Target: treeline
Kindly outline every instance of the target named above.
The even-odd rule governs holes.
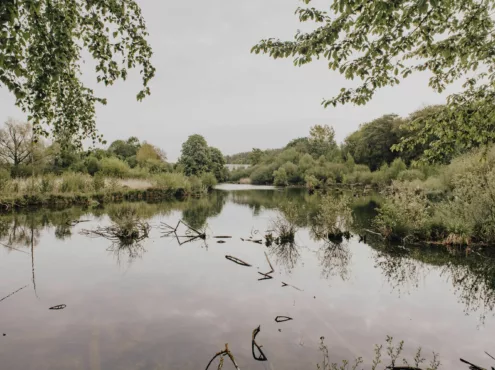
[[[59,175],[69,172],[93,175],[100,174],[108,177],[127,178],[146,178],[153,175],[176,172],[190,176],[197,176],[207,173],[213,174],[217,181],[225,181],[227,174],[224,157],[218,148],[209,147],[205,139],[199,135],[191,135],[183,145],[181,157],[175,165],[168,163],[165,151],[154,145],[140,140],[136,137],[114,141],[106,148],[83,150],[73,144],[69,140],[57,139],[50,143],[43,140],[35,140],[31,124],[8,119],[0,130],[0,159],[1,177],[9,177],[16,178],[52,174]]]
[[[436,167],[422,164],[418,161],[436,138],[431,136],[425,143],[407,146],[402,150],[398,150],[398,145],[415,135],[417,123],[425,117],[435,113],[441,106],[429,106],[413,113],[405,118],[392,114],[385,115],[370,122],[361,125],[359,129],[347,137],[342,145],[336,145],[334,129],[328,126],[317,125],[311,128],[309,136],[293,140],[282,149],[265,151],[254,149],[248,153],[241,153],[227,157],[227,160],[234,160],[238,163],[252,164],[249,168],[232,171],[228,180],[235,182],[250,182],[254,184],[274,184],[279,186],[296,185],[305,185],[312,189],[337,183],[373,185],[388,185],[394,180],[423,180],[434,172]],[[448,163],[454,157],[465,151],[460,149],[443,156],[442,163]]]

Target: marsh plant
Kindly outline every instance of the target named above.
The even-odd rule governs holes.
[[[351,205],[351,198],[345,195],[339,196],[335,196],[332,194],[328,194],[322,197],[318,212],[311,227],[313,235],[317,239],[326,239],[337,242],[341,242],[344,236],[347,240],[350,237],[349,230],[353,220]]]
[[[125,247],[134,245],[149,237],[151,226],[140,218],[138,214],[136,208],[129,205],[121,207],[117,208],[114,213],[110,216],[112,220],[112,225],[105,227],[99,227],[94,230],[82,230],[81,234],[93,237],[102,237],[112,241],[114,243],[120,247]]]
[[[418,348],[413,359],[409,360],[401,357],[404,347],[404,342],[402,341],[395,345],[392,337],[387,336],[385,345],[376,345],[374,351],[374,357],[371,362],[369,369],[374,370],[390,369],[433,370],[438,370],[441,365],[437,354],[433,352],[432,357],[429,364],[422,354],[422,349]],[[324,341],[325,337],[320,337],[320,350],[323,356],[322,362],[317,364],[317,370],[359,370],[363,369],[362,364],[365,362],[361,356],[351,362],[344,360],[340,363],[331,362],[328,349]],[[388,359],[383,358],[384,350]]]

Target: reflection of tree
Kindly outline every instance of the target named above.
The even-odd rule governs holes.
[[[427,267],[420,263],[408,257],[408,250],[397,247],[388,246],[384,251],[379,251],[375,256],[375,267],[379,267],[382,271],[384,276],[393,289],[400,293],[409,293],[409,289],[418,287],[421,273],[426,275],[427,271]]]
[[[322,275],[326,278],[337,275],[343,280],[348,280],[350,273],[349,265],[352,258],[352,254],[346,242],[336,243],[330,241],[326,241],[323,247],[318,250],[318,256],[322,269]]]
[[[487,313],[492,312],[495,307],[495,264],[494,253],[488,250],[482,251],[473,251],[467,254],[465,250],[457,249],[447,249],[447,247],[398,247],[386,246],[382,243],[381,247],[373,246],[377,251],[375,258],[376,266],[380,268],[392,287],[400,292],[408,292],[411,287],[417,287],[419,280],[427,274],[433,266],[451,283],[460,303],[464,304],[464,310],[466,314],[479,312],[482,323]]]
[[[208,197],[204,197],[197,199],[192,199],[187,202],[186,206],[183,210],[182,218],[187,223],[194,228],[201,229],[205,226],[208,218],[213,217],[221,213],[227,199],[227,194],[222,191],[213,191]]]

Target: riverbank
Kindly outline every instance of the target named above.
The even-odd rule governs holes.
[[[42,176],[30,179],[16,180],[10,180],[2,185],[2,190],[0,194],[0,211],[30,207],[61,207],[99,205],[115,202],[130,201],[139,201],[156,202],[174,199],[183,199],[189,197],[199,197],[208,193],[216,183],[210,176],[198,177],[187,177],[181,174],[173,173],[164,174],[144,180],[105,178],[100,176],[93,176],[72,173],[63,175],[59,177],[49,176]]]

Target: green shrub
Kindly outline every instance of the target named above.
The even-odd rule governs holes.
[[[169,189],[173,191],[183,190],[187,193],[191,193],[191,185],[188,179],[184,174],[180,173],[164,173],[157,175],[153,176],[152,181],[153,185],[158,188],[163,189]]]
[[[130,169],[128,173],[128,177],[133,178],[138,178],[142,179],[147,178],[150,176],[150,170],[147,168],[145,168],[138,166],[135,167]]]
[[[103,158],[100,162],[100,171],[104,174],[108,176],[117,177],[121,178],[126,176],[128,174],[130,169],[127,163],[115,157],[111,157],[109,158]]]
[[[407,181],[409,182],[415,180],[425,180],[425,174],[421,171],[417,169],[409,169],[399,173],[398,177],[397,175],[397,180],[402,181]]]
[[[203,173],[200,178],[201,182],[208,190],[213,188],[217,183],[218,182],[214,174],[212,173]]]
[[[311,175],[306,175],[305,178],[305,184],[306,188],[311,189],[319,188],[321,185],[321,183],[315,176]]]
[[[90,179],[88,175],[77,173],[72,173],[64,173],[61,177],[61,181],[59,187],[59,191],[63,193],[67,193],[86,192],[89,187]]]
[[[39,189],[42,194],[45,194],[53,192],[55,188],[56,179],[54,175],[52,174],[48,174],[41,177]]]
[[[261,185],[272,184],[274,179],[273,174],[274,170],[271,166],[265,165],[260,165],[251,173],[250,178],[253,184],[257,184]]]
[[[5,191],[7,188],[11,179],[10,171],[7,170],[3,168],[0,168],[0,191]]]
[[[105,189],[105,180],[104,176],[101,172],[97,172],[93,177],[93,188],[95,192],[99,192]]]
[[[279,168],[278,170],[274,171],[273,175],[274,179],[274,185],[277,186],[287,186],[288,184],[288,177],[285,169],[283,168]]]
[[[90,156],[86,159],[85,164],[87,171],[90,175],[93,175],[100,170],[100,163],[98,159],[94,156]]]

